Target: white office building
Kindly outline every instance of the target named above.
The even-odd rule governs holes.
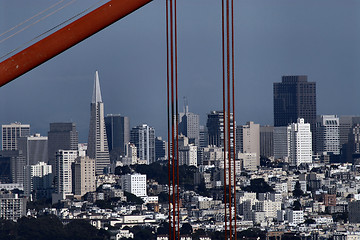
[[[2,126],[2,150],[17,150],[17,141],[19,137],[29,136],[30,134],[30,125],[28,124],[22,124],[18,122],[17,122],[9,124],[3,125]]]
[[[339,118],[335,115],[319,115],[321,116],[317,116],[317,136],[316,140],[317,146],[317,152],[321,154],[322,153],[326,152],[327,153],[340,154],[340,146],[339,123]]]
[[[292,123],[290,126],[290,154],[289,159],[291,164],[298,166],[303,163],[312,163],[312,134],[310,128],[310,123],[304,123],[304,118],[299,118],[296,123]]]

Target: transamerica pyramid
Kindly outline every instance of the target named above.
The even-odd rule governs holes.
[[[104,168],[108,166],[110,162],[106,132],[104,118],[104,104],[102,101],[98,72],[96,70],[95,75],[93,92],[92,101],[90,107],[91,114],[90,115],[90,122],[89,129],[88,144],[87,155],[91,158],[95,159],[96,167],[96,175],[103,174]]]

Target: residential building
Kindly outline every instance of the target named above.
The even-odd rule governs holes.
[[[56,193],[64,196],[72,194],[72,165],[75,161],[75,160],[78,156],[78,151],[70,150],[59,150],[56,154],[56,158],[55,179],[55,191]]]
[[[103,174],[104,170],[110,163],[110,158],[108,149],[108,145],[104,117],[104,105],[101,94],[98,72],[96,70],[91,107],[91,113],[89,131],[88,144],[87,153],[90,158],[95,159],[96,167],[96,174]]]
[[[32,194],[35,199],[49,198],[51,195],[53,180],[52,166],[44,162],[38,162],[37,164],[25,166],[24,175],[25,173],[24,186],[24,192],[25,196],[29,196]]]
[[[11,194],[0,194],[0,218],[5,220],[9,220],[16,221],[20,218],[26,215],[26,205],[27,199],[23,197],[19,197],[18,194],[14,194],[10,193]]]
[[[146,175],[144,174],[139,174],[135,173],[137,174],[128,174],[124,175],[121,177],[122,189],[127,192],[129,192],[137,196],[138,197],[142,197],[147,196],[146,189]]]
[[[96,187],[95,166],[95,159],[92,159],[87,156],[82,156],[84,157],[77,157],[73,163],[72,164],[72,192],[77,196],[82,196],[86,194],[87,192],[91,192],[96,191]]]
[[[237,126],[236,133],[236,152],[239,153],[252,153],[256,155],[256,166],[260,166],[260,125],[251,121],[244,125]]]

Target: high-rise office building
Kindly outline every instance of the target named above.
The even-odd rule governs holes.
[[[47,163],[48,161],[48,137],[44,136],[40,136],[40,134],[33,134],[35,135],[24,137],[20,137],[18,140],[18,149],[20,152],[20,156],[22,156],[26,159],[25,163],[27,164],[25,165],[33,165],[38,163],[39,162],[43,162]]]
[[[14,123],[9,124],[5,125],[2,125],[2,150],[17,150],[17,141],[19,137],[29,136],[30,134],[30,125],[28,124],[23,124],[16,122]]]
[[[104,170],[110,163],[110,159],[109,155],[107,138],[106,133],[104,117],[104,104],[102,101],[98,72],[96,70],[91,107],[91,113],[89,131],[87,151],[90,158],[95,159],[96,167],[96,174],[102,174]]]
[[[260,125],[251,121],[244,125],[237,126],[236,135],[236,152],[239,153],[251,153],[256,154],[256,166],[260,166]]]
[[[224,130],[228,121],[227,120],[227,113],[225,116],[225,125],[224,122],[224,115],[222,111],[213,111],[208,114],[207,124],[208,138],[208,145],[213,145],[219,147],[223,147],[224,145]],[[231,112],[230,117],[230,146],[233,147],[234,145],[234,141],[233,130],[234,124],[233,115]]]
[[[200,125],[199,130],[199,147],[204,148],[208,146],[208,136],[207,127],[205,126]]]
[[[199,147],[199,115],[192,113],[188,111],[188,107],[187,103],[184,107],[184,111],[183,113],[179,113],[179,134],[183,134],[185,136],[189,139],[189,143],[192,143]]]
[[[17,183],[18,181],[17,175],[16,175],[19,171],[16,170],[20,167],[20,165],[18,160],[19,156],[19,151],[17,150],[4,150],[0,151],[0,182],[3,183]],[[21,165],[24,166],[24,164]]]
[[[124,156],[125,152],[125,146],[130,140],[130,133],[129,118],[118,114],[108,114],[105,118],[105,124],[108,143],[109,151],[110,153],[114,152],[116,155],[120,155]]]
[[[155,129],[151,127],[146,124],[143,124],[133,128],[132,129],[130,133],[130,142],[134,144],[136,146],[137,150],[137,155],[140,160],[145,160],[147,164],[151,164],[151,163],[155,162]]]
[[[290,126],[290,152],[289,159],[291,164],[298,166],[303,163],[312,163],[312,137],[311,128],[309,123],[305,123],[304,119],[299,118],[296,123],[292,123]]]
[[[161,139],[163,138],[159,137],[156,137],[155,140],[155,155],[156,161],[161,160],[166,160],[167,158],[167,151],[168,145],[167,147],[167,142]]]
[[[337,116],[333,115],[321,115],[317,117],[317,140],[316,144],[318,153],[321,154],[323,153],[340,154],[339,130],[339,119]]]
[[[88,192],[96,191],[95,165],[95,160],[90,158],[86,156],[82,157],[80,157],[76,158],[74,162],[72,164],[72,183],[73,187],[72,188],[74,195],[81,196],[85,195]]]
[[[189,139],[185,136],[184,135],[180,135],[179,138],[179,165],[197,166],[197,161],[198,163],[197,156],[197,145],[196,147],[193,143],[189,143]]]
[[[54,170],[55,168],[55,156],[57,151],[61,149],[64,150],[78,150],[78,132],[76,129],[76,124],[71,122],[65,122],[67,123],[60,122],[62,123],[50,123],[50,130],[48,133],[48,152],[49,164],[53,166]]]
[[[274,155],[274,144],[273,137],[274,127],[272,126],[267,125],[265,126],[260,126],[260,156],[269,157],[273,157]]]
[[[296,123],[298,118],[303,118],[306,123],[310,123],[313,136],[312,142],[314,151],[316,146],[316,82],[307,82],[307,76],[282,76],[282,82],[278,83],[274,83],[273,87],[274,107],[274,127],[287,126],[292,123]]]
[[[18,143],[19,157],[17,158],[16,169],[17,183],[24,183],[24,167],[28,165],[34,165],[39,162],[43,162],[48,163],[48,138],[44,136],[40,136],[40,134],[34,134],[36,135],[26,137],[22,137],[18,138]]]

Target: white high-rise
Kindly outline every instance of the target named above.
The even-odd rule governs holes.
[[[291,164],[298,166],[303,163],[312,163],[312,134],[310,128],[310,123],[304,123],[304,118],[298,118],[296,123],[292,123],[290,126],[290,137],[289,141],[290,145],[290,154],[289,159]]]
[[[110,163],[110,159],[109,155],[107,138],[105,126],[104,115],[104,104],[102,101],[98,72],[96,70],[91,107],[91,113],[89,130],[88,143],[88,156],[93,159],[95,159],[96,169],[96,174],[102,174],[105,167],[107,167]]]
[[[335,115],[319,115],[321,116],[317,116],[317,136],[316,140],[317,146],[317,152],[321,154],[322,153],[326,152],[327,153],[340,154],[340,146],[339,123],[339,118]]]
[[[245,125],[237,126],[236,133],[236,152],[245,153],[249,153],[256,154],[256,160],[255,164],[256,166],[260,166],[260,125],[250,121]]]

